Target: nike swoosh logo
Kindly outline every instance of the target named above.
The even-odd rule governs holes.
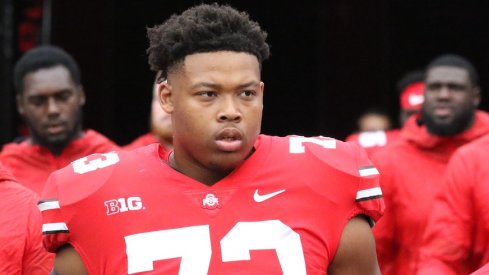
[[[256,189],[253,197],[255,202],[257,202],[259,203],[269,199],[273,197],[286,191],[285,189],[263,195],[261,195],[258,193],[258,189]]]

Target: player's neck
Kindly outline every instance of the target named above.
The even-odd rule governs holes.
[[[195,180],[208,186],[212,186],[213,185],[225,177],[230,173],[231,173],[233,169],[231,169],[228,171],[223,171],[211,170],[204,167],[200,165],[189,162],[184,165],[175,160],[174,152],[173,151],[169,154],[168,161],[169,165],[175,170]]]
[[[155,135],[154,135],[155,137],[162,146],[168,151],[173,149],[173,142],[172,137],[167,137],[167,138]]]

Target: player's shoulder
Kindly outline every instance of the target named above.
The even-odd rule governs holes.
[[[272,144],[278,144],[281,151],[287,151],[288,159],[295,159],[306,166],[315,165],[326,165],[337,170],[356,176],[367,173],[373,173],[375,169],[368,158],[364,148],[355,142],[344,142],[335,138],[320,136],[307,137],[303,136],[292,135],[284,137],[272,137]]]
[[[33,147],[31,146],[25,146],[25,142],[21,142],[19,143],[15,142],[11,142],[2,146],[0,156],[1,157],[15,156],[20,153],[24,151],[27,151]]]
[[[460,147],[452,156],[450,160],[450,165],[460,165],[460,163],[465,163],[466,166],[471,168],[484,169],[485,171],[485,164],[489,159],[489,155],[487,154],[487,150],[489,147],[489,135],[486,135]]]
[[[70,204],[85,198],[98,190],[102,187],[113,177],[117,176],[121,178],[126,177],[131,177],[132,168],[148,161],[148,156],[156,153],[159,145],[155,144],[129,151],[121,150],[102,153],[96,153],[80,158],[63,168],[52,173],[48,179],[43,193],[42,198],[48,200],[54,197],[64,204]]]

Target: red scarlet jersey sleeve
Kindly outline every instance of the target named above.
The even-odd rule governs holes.
[[[321,161],[326,167],[334,169],[342,173],[355,178],[351,178],[345,179],[338,177],[338,183],[341,179],[346,183],[349,181],[358,183],[354,188],[355,191],[354,199],[356,207],[350,218],[359,214],[364,214],[376,221],[382,216],[385,208],[382,196],[382,191],[379,184],[379,172],[368,157],[366,151],[358,144],[354,142],[342,142],[331,138],[319,137],[310,138],[306,137],[296,137],[292,136],[290,141],[291,145],[291,152],[307,151],[306,157],[311,158],[309,155],[313,156]],[[295,143],[300,144],[305,149],[299,149],[299,145],[295,148]],[[328,147],[334,151],[327,150]],[[308,161],[303,162],[308,164]]]
[[[42,227],[44,247],[49,251],[55,253],[60,246],[70,243],[75,246],[71,241],[70,229],[69,226],[70,222],[79,212],[84,210],[76,207],[77,203],[91,195],[104,185],[106,180],[110,175],[114,166],[119,160],[118,154],[113,151],[108,153],[94,154],[84,157],[73,162],[68,166],[51,174],[47,181],[42,197],[38,204],[39,209],[43,215],[43,227]],[[77,186],[75,189],[72,181],[77,178]]]

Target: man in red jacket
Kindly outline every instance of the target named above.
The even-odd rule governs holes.
[[[41,221],[41,214],[37,207],[38,196],[34,193],[16,182],[11,174],[0,164],[0,197],[1,195],[0,205],[0,274],[5,274],[20,275],[24,274],[35,275],[48,275],[53,265],[54,255],[46,251],[42,246]]]
[[[374,229],[379,260],[383,274],[416,274],[419,258],[419,250],[429,214],[432,208],[435,195],[440,188],[442,175],[450,157],[457,148],[489,132],[489,114],[477,110],[480,100],[480,93],[477,73],[471,63],[462,57],[454,55],[443,55],[433,60],[426,68],[424,101],[420,114],[411,116],[403,127],[400,138],[393,144],[373,155],[373,161],[377,166],[381,175],[381,182],[386,202],[386,213]]]
[[[489,202],[488,198],[489,190],[489,170],[487,166],[489,159],[489,134],[459,149],[452,157],[447,167],[443,185],[434,204],[424,237],[424,244],[421,250],[421,258],[419,270],[419,274],[469,274],[489,262]],[[483,274],[481,269],[479,274]]]
[[[18,181],[39,194],[42,190],[45,181],[50,173],[67,165],[74,160],[92,153],[110,151],[117,148],[115,144],[102,135],[92,130],[82,131],[82,107],[86,101],[78,66],[73,58],[60,48],[49,46],[42,46],[33,49],[26,53],[17,63],[14,70],[14,83],[17,94],[17,109],[24,119],[29,131],[29,135],[22,139],[5,145],[0,154],[0,159],[7,168],[11,171]]]

